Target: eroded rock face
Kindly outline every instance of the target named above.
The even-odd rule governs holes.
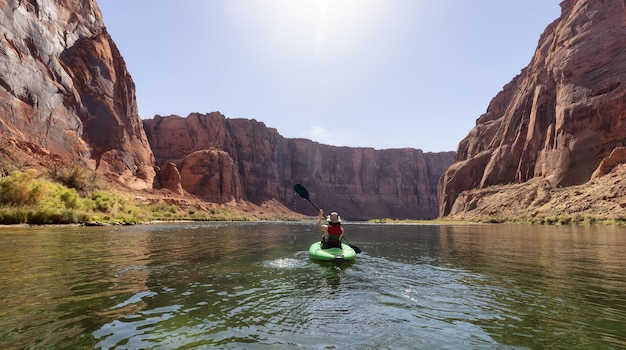
[[[226,152],[214,149],[209,150],[202,150],[196,151],[184,157],[181,164],[181,184],[183,188],[209,202],[222,204],[230,202],[240,203],[244,201],[243,191],[243,187],[233,159]]]
[[[154,176],[154,160],[138,114],[133,81],[127,71],[122,57],[105,29],[100,11],[94,0],[41,0],[35,1],[3,0],[0,4],[0,134],[18,143],[32,143],[50,152],[64,164],[79,163],[108,175],[135,189],[151,188]]]
[[[183,195],[184,193],[181,182],[181,176],[179,171],[175,163],[171,162],[167,162],[157,169],[157,178],[155,182],[155,188],[165,188],[179,195]]]
[[[561,3],[562,12],[560,18],[548,26],[540,38],[537,50],[529,65],[491,101],[486,113],[479,117],[475,127],[458,146],[455,162],[445,173],[440,182],[440,216],[453,215],[463,211],[472,210],[471,206],[455,203],[463,191],[484,188],[494,185],[523,183],[535,178],[544,178],[553,189],[584,184],[593,177],[607,173],[626,158],[619,149],[626,146],[626,50],[626,4],[622,2],[594,0],[566,0]],[[464,194],[463,203],[468,202]]]
[[[298,212],[315,215],[316,211],[310,204],[296,195],[293,190],[293,185],[298,182],[305,185],[315,203],[328,212],[334,210],[341,212],[343,217],[351,219],[382,218],[435,218],[438,212],[437,181],[445,169],[452,163],[454,152],[426,153],[416,149],[400,149],[378,150],[371,148],[334,147],[303,139],[287,139],[279,135],[276,129],[266,127],[264,123],[246,119],[228,119],[218,112],[207,114],[191,114],[185,118],[179,116],[155,117],[151,120],[144,120],[144,127],[158,163],[174,162],[180,170],[184,190],[215,202],[244,201],[260,204],[276,199]]]

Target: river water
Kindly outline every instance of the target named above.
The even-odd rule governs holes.
[[[353,263],[341,265],[310,262],[307,247],[319,237],[313,223],[179,223],[118,227],[72,227],[4,228],[0,229],[0,349],[440,349],[626,349],[626,228],[607,226],[439,225],[345,224],[347,238],[364,252]]]

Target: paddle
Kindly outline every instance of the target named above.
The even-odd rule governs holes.
[[[319,212],[320,209],[318,207],[310,198],[309,194],[307,190],[304,186],[299,183],[297,183],[293,186],[294,190],[298,195],[306,200],[311,203],[314,207]],[[342,238],[357,254],[361,253],[361,251],[358,247],[351,244],[350,243],[345,237],[343,234]],[[325,214],[323,218],[326,218]]]

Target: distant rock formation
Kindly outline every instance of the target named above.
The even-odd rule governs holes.
[[[143,130],[135,99],[135,86],[125,67],[124,60],[104,27],[102,16],[95,1],[45,0],[32,1],[7,0],[0,2],[0,117],[0,138],[12,157],[18,157],[16,151],[44,162],[55,162],[54,166],[63,166],[75,163],[89,167],[135,189],[151,188],[155,174],[153,156]]]
[[[207,201],[215,203],[242,202],[245,198],[243,191],[243,185],[237,168],[235,163],[228,153],[220,150],[211,149],[209,150],[201,150],[195,151],[184,157],[180,165],[181,181],[181,186],[189,192],[202,198]]]
[[[616,167],[626,161],[626,82],[626,6],[625,2],[593,0],[566,0],[561,2],[561,16],[546,28],[539,40],[538,47],[529,65],[497,94],[488,107],[486,113],[479,117],[473,130],[459,144],[454,164],[445,172],[440,183],[440,215],[444,216],[479,210],[483,207],[493,205],[497,193],[501,209],[505,210],[507,206],[520,206],[513,190],[508,197],[504,188],[493,191],[473,191],[497,185],[533,183],[533,190],[526,189],[524,195],[544,193],[548,190],[580,185],[609,173]],[[535,211],[546,202],[527,197],[527,212]]]
[[[151,120],[144,120],[144,127],[158,165],[175,163],[180,174],[182,188],[188,192],[217,203],[249,201],[260,205],[275,198],[296,211],[313,215],[317,214],[311,205],[296,195],[292,188],[297,181],[305,185],[316,204],[327,211],[334,210],[341,212],[344,217],[352,219],[383,218],[436,218],[438,211],[437,182],[444,170],[452,163],[454,152],[425,153],[417,149],[397,149],[377,150],[370,148],[334,147],[303,139],[290,139],[280,136],[276,129],[266,127],[263,123],[247,119],[229,119],[215,111],[209,114],[191,114],[185,118],[179,116],[155,117]],[[160,183],[169,189],[173,184]]]

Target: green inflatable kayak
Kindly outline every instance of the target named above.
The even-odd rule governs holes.
[[[337,261],[354,260],[357,254],[354,249],[349,246],[348,244],[342,243],[342,248],[337,248],[321,249],[321,242],[316,242],[311,245],[309,249],[310,258],[313,260],[322,261]]]

